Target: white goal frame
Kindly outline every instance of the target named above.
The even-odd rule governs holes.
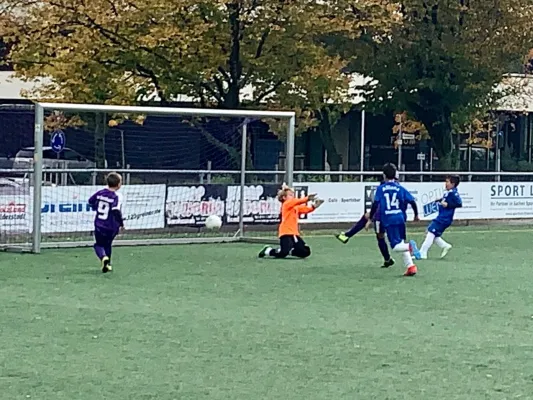
[[[41,217],[43,174],[43,143],[45,111],[52,111],[126,113],[158,115],[192,116],[201,117],[240,117],[245,119],[242,129],[240,180],[240,196],[239,229],[234,237],[179,238],[128,240],[117,240],[115,244],[132,246],[149,245],[199,243],[220,243],[245,240],[244,233],[244,197],[247,174],[267,173],[284,174],[286,183],[292,186],[294,167],[295,125],[296,115],[293,111],[230,110],[193,108],[163,107],[125,106],[85,104],[47,103],[35,103],[34,147],[33,168],[27,171],[33,175],[33,217],[31,241],[28,245],[32,253],[40,253],[42,248],[64,248],[92,246],[93,242],[81,241],[59,242],[42,242],[41,227]],[[246,152],[248,139],[246,118],[274,118],[288,121],[285,156],[285,171],[246,171]],[[82,170],[76,172],[111,172],[112,170],[96,169]],[[136,172],[130,169],[128,170],[113,170],[117,172]],[[181,172],[172,170],[166,171],[150,170],[154,172]],[[17,249],[17,245],[10,245],[8,249]],[[202,171],[191,170],[186,172],[202,173]],[[47,170],[47,172],[61,172],[61,170]]]

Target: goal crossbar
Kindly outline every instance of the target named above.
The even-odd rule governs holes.
[[[133,106],[102,105],[86,104],[50,103],[36,103],[36,107],[40,107],[44,110],[71,111],[103,112],[122,113],[145,113],[155,115],[169,115],[194,116],[217,117],[239,117],[262,118],[273,118],[290,119],[295,118],[295,112],[289,111],[246,110],[233,110],[223,109],[201,108],[159,107]]]

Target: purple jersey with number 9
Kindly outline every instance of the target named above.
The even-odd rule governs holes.
[[[113,232],[118,231],[120,227],[120,221],[117,221],[112,211],[117,210],[121,211],[121,200],[119,194],[115,191],[106,188],[97,192],[92,196],[90,198],[88,202],[96,213],[95,220],[95,228],[98,230],[112,231]]]

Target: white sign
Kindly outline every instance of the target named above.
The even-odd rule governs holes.
[[[102,188],[95,186],[60,186],[56,187],[42,187],[41,229],[42,233],[81,232],[85,232],[93,230],[94,224],[94,213],[88,204],[87,201],[91,195]]]
[[[475,183],[481,186],[481,195],[485,217],[484,218],[533,218],[533,183],[509,182],[489,183]]]
[[[422,161],[424,161],[426,157],[425,153],[418,153],[417,156],[417,160]]]
[[[445,188],[444,183],[433,182],[423,183],[410,183],[408,182],[403,185],[415,198],[421,220],[432,220],[438,215],[438,204],[434,201],[440,199],[444,196]],[[461,183],[458,189],[463,203],[463,207],[456,210],[455,215],[455,219],[474,219],[487,218],[482,216],[481,198],[480,193],[480,188],[468,183]],[[414,215],[410,206],[407,212],[408,220],[412,220]]]
[[[319,198],[325,200],[325,203],[315,211],[307,215],[307,219],[300,221],[306,223],[321,223],[352,222],[356,221],[364,214],[364,184],[358,183],[342,182],[334,183],[330,182],[326,183],[310,183],[301,183],[295,184],[296,187],[300,186],[307,187],[308,193],[317,193]]]
[[[303,183],[299,185],[308,186],[309,193],[318,193],[320,198],[326,199],[326,203],[316,211],[308,215],[307,219],[300,222],[314,223],[356,222],[362,214],[370,209],[378,183],[364,182],[354,182],[350,183],[344,182],[337,183]],[[467,182],[460,184],[459,191],[464,206],[456,210],[455,219],[477,219],[494,218],[489,210],[484,204],[491,183],[473,183]],[[434,202],[443,196],[445,189],[444,182],[412,183],[408,182],[402,185],[415,197],[421,220],[432,220],[438,215],[438,205]],[[408,220],[412,220],[414,215],[410,206],[407,211]],[[530,216],[533,217],[533,206],[530,211]]]
[[[97,186],[61,186],[57,187],[42,187],[41,229],[43,233],[82,232],[92,231],[94,227],[94,213],[87,202],[90,196],[103,187]],[[126,229],[155,229],[164,227],[164,208],[166,185],[129,185],[121,188],[120,193],[123,201],[122,210]]]
[[[165,224],[164,214],[165,208],[166,185],[162,184],[154,185],[130,185],[124,186],[119,190],[122,195],[123,202],[122,211],[126,230],[150,229],[157,229],[164,228]]]
[[[28,195],[15,195],[11,196],[5,195],[0,195],[0,233],[7,235],[13,234],[28,233],[29,231],[29,226],[31,219],[29,205],[31,197]]]

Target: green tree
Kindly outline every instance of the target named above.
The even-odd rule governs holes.
[[[326,33],[355,40],[369,30],[384,32],[390,31],[394,18],[395,6],[381,0],[316,2],[312,0],[273,1],[261,0],[40,0],[26,3],[15,0],[4,0],[19,6],[19,22],[10,35],[17,42],[10,57],[19,76],[30,79],[46,75],[52,82],[31,95],[39,98],[92,103],[135,104],[141,96],[157,94],[163,104],[169,102],[178,94],[193,96],[202,106],[294,109],[303,117],[299,119],[299,131],[319,124],[320,109],[324,103],[344,104],[350,78],[343,73],[346,63],[341,57],[329,53],[319,38]]]
[[[490,107],[498,97],[506,93],[494,93],[494,88],[517,60],[521,60],[531,44],[533,16],[532,3],[528,0],[473,1],[469,0],[403,0],[398,11],[403,24],[394,25],[390,36],[385,40],[377,42],[373,40],[354,42],[350,40],[343,44],[341,55],[352,58],[351,68],[375,79],[365,87],[369,108],[381,110],[388,109],[405,110],[426,127],[432,139],[434,149],[440,160],[440,167],[447,170],[452,164],[453,141],[452,136],[454,124],[461,124]],[[366,51],[367,57],[360,57],[361,51]]]

